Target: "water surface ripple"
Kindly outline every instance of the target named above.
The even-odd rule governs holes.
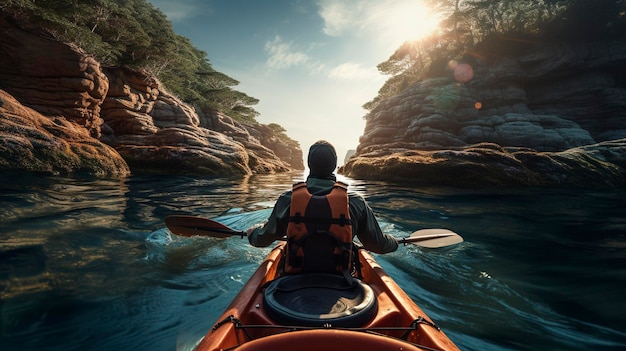
[[[217,219],[234,228],[243,230],[266,219],[277,196],[302,176],[287,174],[233,179],[190,177],[133,177],[121,180],[102,180],[33,176],[0,176],[0,349],[4,351],[47,350],[190,350],[210,328],[271,248],[251,248],[245,239],[182,238],[170,234],[162,220],[168,214],[191,214]],[[623,297],[626,275],[626,189],[595,190],[567,189],[467,190],[447,188],[414,188],[348,179],[352,190],[366,197],[385,231],[402,238],[422,228],[448,228],[462,235],[466,241],[454,247],[428,250],[409,245],[389,255],[375,255],[384,268],[447,334],[463,350],[626,350],[626,301]]]

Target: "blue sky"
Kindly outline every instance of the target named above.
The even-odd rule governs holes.
[[[418,0],[159,0],[148,0],[166,14],[177,33],[190,39],[195,46],[205,52],[214,69],[226,74],[240,82],[236,89],[260,100],[254,107],[261,115],[256,119],[262,123],[278,123],[286,129],[289,136],[299,142],[305,156],[310,145],[321,138],[335,145],[338,155],[338,163],[342,164],[347,150],[356,148],[365,126],[363,118],[367,112],[361,106],[376,96],[378,90],[389,77],[379,73],[376,65],[386,60],[406,40],[414,39],[433,29],[437,21]]]

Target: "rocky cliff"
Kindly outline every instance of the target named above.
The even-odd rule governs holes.
[[[543,43],[536,41],[516,41],[515,50],[502,51],[499,47],[512,45],[502,37],[460,62],[451,62],[447,76],[423,80],[394,97],[381,103],[366,116],[366,126],[356,153],[339,171],[351,177],[403,180],[414,184],[465,185],[491,185],[496,184],[519,185],[626,185],[626,42],[576,43]]]
[[[304,169],[301,150],[297,142],[274,133],[271,128],[257,123],[243,124],[219,113],[203,114],[171,94],[154,78],[144,73],[120,67],[104,67],[78,47],[40,36],[24,30],[6,19],[0,18],[0,148],[0,170],[43,172],[53,174],[87,174],[101,176],[122,176],[134,172],[167,173],[189,173],[215,175],[240,175],[281,172]]]

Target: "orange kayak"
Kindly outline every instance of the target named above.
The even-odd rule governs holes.
[[[359,263],[357,273],[358,279],[334,274],[319,274],[311,273],[299,275],[279,276],[285,243],[282,242],[269,254],[205,337],[201,341],[196,350],[202,351],[217,350],[259,351],[292,348],[302,351],[313,350],[338,350],[342,351],[358,349],[387,350],[460,350],[457,346],[447,337],[385,272],[366,250],[358,250]]]

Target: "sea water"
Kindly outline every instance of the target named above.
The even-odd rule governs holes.
[[[287,174],[236,179],[176,176],[135,176],[117,181],[13,174],[0,176],[0,350],[191,350],[214,323],[271,248],[254,248],[241,238],[176,237],[167,230],[162,219],[171,214],[185,214],[217,219],[239,231],[265,221],[276,198],[294,182],[302,179],[302,174]],[[400,238],[424,228],[448,228],[465,237],[463,243],[447,248],[425,249],[413,245],[401,246],[395,253],[374,256],[408,294],[462,350],[625,350],[626,346],[626,189],[518,188],[478,190],[400,186],[386,183],[347,179],[352,190],[365,197],[376,214],[384,231]]]

